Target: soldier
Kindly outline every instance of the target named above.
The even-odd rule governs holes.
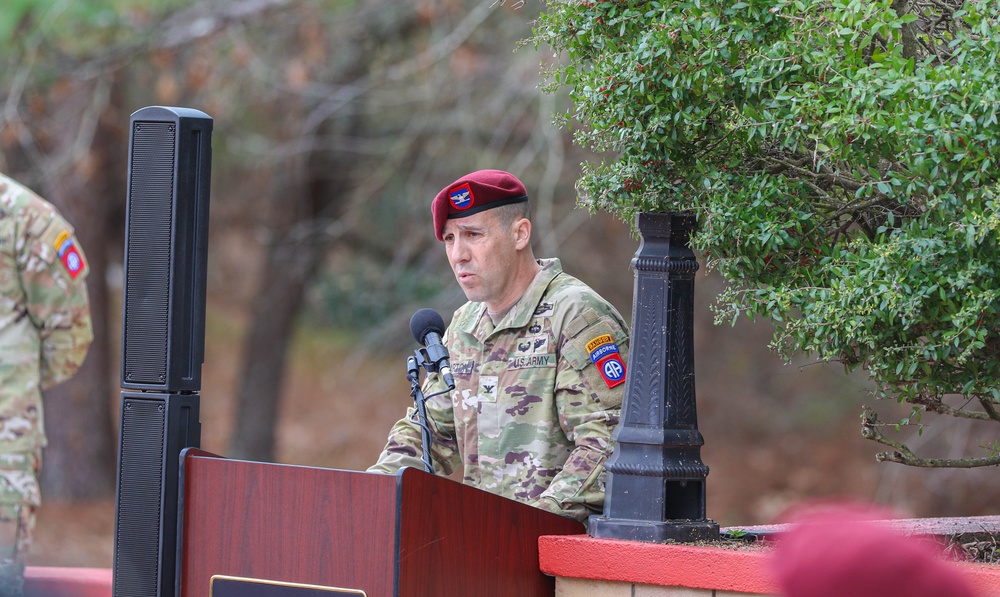
[[[514,175],[498,170],[478,170],[444,188],[431,203],[436,236],[443,243],[454,274],[470,302],[457,310],[442,340],[448,349],[456,388],[450,393],[438,374],[429,375],[423,387],[432,434],[432,456],[436,472],[448,475],[463,465],[464,483],[580,521],[602,511],[604,496],[604,464],[612,449],[611,433],[620,418],[628,345],[627,325],[615,309],[587,285],[563,272],[558,259],[535,260],[531,247],[528,196],[522,183]],[[403,466],[422,467],[421,436],[414,407],[391,429],[386,448],[370,471],[393,473]]]
[[[5,175],[0,174],[0,300],[4,301],[0,313],[0,596],[22,594],[24,561],[30,545],[36,509],[40,504],[38,476],[45,439],[41,392],[71,377],[81,365],[92,339],[88,300],[84,281],[89,271],[83,252],[70,226],[52,205]]]

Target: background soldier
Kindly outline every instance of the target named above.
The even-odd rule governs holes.
[[[24,565],[40,500],[38,473],[41,463],[41,451],[46,443],[41,392],[71,377],[82,364],[92,339],[92,333],[85,279],[89,271],[83,252],[70,226],[51,204],[5,175],[0,174],[0,357],[0,597],[22,595]]]

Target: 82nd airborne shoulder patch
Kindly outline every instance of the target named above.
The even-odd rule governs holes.
[[[609,388],[613,388],[625,381],[626,367],[620,356],[620,351],[610,335],[606,334],[594,338],[586,344],[586,349],[590,354],[590,358],[597,368]]]
[[[68,231],[63,231],[57,238],[54,244],[57,254],[71,278],[75,279],[84,268],[85,264],[82,255],[74,244],[74,240]]]

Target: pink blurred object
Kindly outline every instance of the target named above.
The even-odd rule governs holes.
[[[112,597],[112,570],[97,568],[72,568],[38,567],[28,566],[25,571],[25,580],[24,591],[25,597]]]
[[[819,504],[797,508],[785,521],[793,526],[779,538],[771,562],[771,568],[784,597],[974,597],[975,593],[957,566],[943,558],[941,545],[930,540],[904,536],[881,522],[897,518],[895,514],[882,508],[853,504]]]

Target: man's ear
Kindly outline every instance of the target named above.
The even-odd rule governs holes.
[[[531,221],[525,218],[522,218],[515,222],[513,226],[515,233],[515,248],[519,251],[524,249],[530,245],[531,229]]]

